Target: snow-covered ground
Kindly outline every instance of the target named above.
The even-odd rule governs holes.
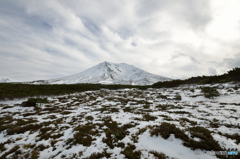
[[[159,155],[172,158],[187,159],[200,158],[198,159],[218,158],[210,154],[211,149],[215,151],[216,147],[210,147],[195,148],[185,145],[186,141],[173,132],[166,140],[160,132],[159,135],[153,135],[153,132],[158,129],[163,122],[175,125],[176,129],[187,135],[190,141],[194,141],[195,144],[202,143],[211,144],[210,141],[216,141],[222,149],[234,148],[240,150],[239,139],[238,135],[238,141],[234,138],[234,134],[240,134],[239,128],[240,104],[240,89],[239,85],[227,83],[217,89],[221,95],[210,99],[204,97],[199,85],[192,85],[173,88],[149,89],[145,90],[131,89],[90,91],[60,96],[48,97],[49,103],[39,104],[36,108],[32,107],[23,107],[19,104],[27,99],[0,102],[0,158],[28,158],[32,157],[47,158],[149,158],[155,158]],[[203,132],[193,132],[191,128],[199,128],[210,130],[210,134],[206,139]],[[175,99],[180,95],[181,99]],[[196,137],[196,133],[201,137]]]

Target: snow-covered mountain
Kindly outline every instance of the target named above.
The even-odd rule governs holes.
[[[7,77],[3,77],[1,78],[0,79],[0,83],[7,83],[16,82],[18,81]]]
[[[155,83],[159,81],[165,81],[172,80],[169,78],[152,74],[138,68],[132,65],[130,65],[123,63],[116,64],[116,63],[107,62],[103,62],[80,73],[74,75],[61,78],[53,79],[45,81],[41,80],[42,81],[34,81],[33,83],[39,83],[60,84],[64,84],[85,83],[91,83],[112,84],[123,84],[142,85],[149,85]]]

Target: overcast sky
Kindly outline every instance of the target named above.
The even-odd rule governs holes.
[[[78,73],[101,62],[106,61],[117,63],[128,63],[151,73],[173,78],[186,78],[192,76],[221,74],[235,67],[240,67],[240,0],[66,0],[20,0],[0,0],[0,77],[7,77],[23,81],[46,79],[61,77]]]

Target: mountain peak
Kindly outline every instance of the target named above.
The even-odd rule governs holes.
[[[105,63],[106,64],[112,64],[114,63],[107,61],[105,61],[100,63],[99,64]]]
[[[115,64],[107,61],[104,61],[104,62],[97,64],[100,65],[108,65]]]
[[[147,72],[132,65],[131,65],[124,63],[119,63],[119,64],[106,61],[103,62],[84,71],[74,75],[66,77],[45,81],[45,83],[56,84],[64,84],[85,83],[91,83],[112,84],[121,84],[140,85],[150,85],[157,82],[162,81],[167,81],[172,80],[169,78],[152,74]]]

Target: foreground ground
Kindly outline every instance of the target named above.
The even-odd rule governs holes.
[[[240,89],[239,84],[230,83],[221,85],[215,85],[221,96],[206,98],[202,92],[199,85],[184,86],[180,87],[142,90],[134,89],[108,90],[91,91],[61,96],[56,96],[48,97],[48,103],[38,103],[36,107],[31,106],[27,107],[20,106],[26,99],[6,101],[2,101],[0,107],[0,158],[91,158],[181,158],[185,159],[200,158],[220,158],[225,156],[217,155],[211,155],[212,150],[217,151],[222,151],[231,148],[240,150],[240,124]]]

